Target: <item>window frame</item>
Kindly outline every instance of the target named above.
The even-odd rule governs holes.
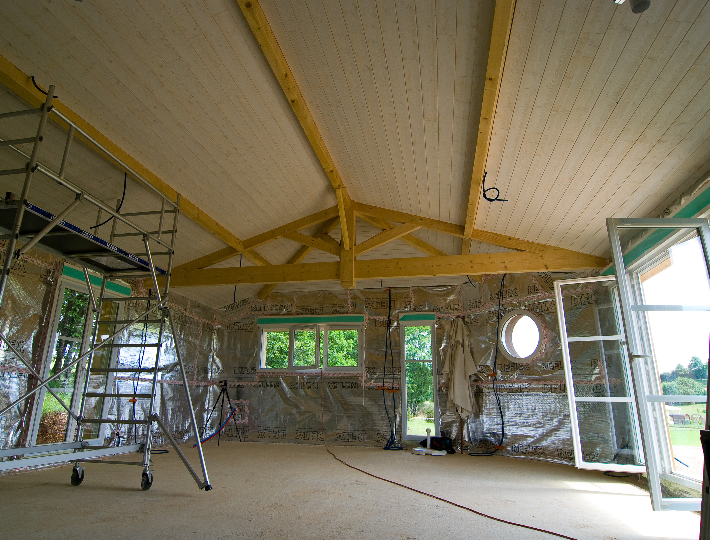
[[[261,318],[257,321],[260,348],[257,368],[257,372],[264,373],[287,373],[291,372],[306,373],[335,372],[360,372],[364,363],[364,315],[362,316],[347,316],[345,320],[338,316],[330,316],[314,317],[310,316],[298,317],[277,317]],[[357,351],[357,366],[328,366],[328,332],[336,330],[356,330],[358,338]],[[267,334],[269,332],[289,332],[288,364],[286,368],[272,368],[266,367],[266,354]],[[313,330],[316,334],[316,361],[313,365],[305,366],[294,366],[295,342],[295,332],[301,330]],[[358,319],[357,322],[351,319]]]
[[[85,280],[79,279],[75,276],[78,272],[75,268],[65,265],[55,292],[44,345],[44,351],[40,373],[44,379],[49,377],[53,356],[59,339],[66,339],[58,335],[58,326],[64,302],[64,296],[66,289],[71,290],[84,294],[88,294],[88,288]],[[28,435],[30,446],[35,446],[45,398],[49,394],[45,387],[38,391],[34,403]],[[78,414],[83,390],[87,359],[79,363],[76,371],[73,395],[68,404],[73,413]],[[87,318],[85,315],[81,338],[70,338],[80,344],[80,351],[86,351],[90,348],[92,335],[92,326],[88,326]],[[70,416],[67,420],[64,442],[72,442],[76,421]],[[100,293],[100,287],[95,280],[101,280],[94,273],[90,272],[92,290],[97,300]],[[130,296],[130,288],[125,287],[129,295],[115,287],[111,287],[110,295],[123,297]],[[114,349],[111,353],[109,366],[114,366],[118,356],[118,349]],[[124,308],[123,303],[118,302],[117,319],[122,318]],[[106,415],[109,405],[109,401],[105,399],[102,405],[102,418]],[[110,388],[113,383],[114,373],[108,373],[106,388]],[[100,424],[96,433],[102,434],[106,424]],[[85,440],[95,442],[103,442],[103,438],[99,437]],[[113,341],[117,342],[119,335]]]
[[[435,313],[405,313],[399,318],[400,334],[401,376],[401,390],[402,430],[402,440],[420,440],[427,435],[408,435],[407,418],[406,408],[407,402],[406,368],[408,362],[413,362],[426,363],[426,360],[406,360],[405,334],[405,328],[409,326],[419,326],[424,327],[429,326],[431,329],[431,352],[433,399],[434,407],[434,429],[432,435],[437,437],[440,436],[440,415],[438,397],[438,351],[436,347],[436,332]]]

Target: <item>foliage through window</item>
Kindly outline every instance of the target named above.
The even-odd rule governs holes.
[[[262,351],[259,368],[267,370],[314,370],[343,369],[348,370],[357,369],[360,365],[360,351],[361,327],[352,325],[348,328],[340,324],[306,324],[281,325],[276,322],[261,326]]]
[[[407,414],[404,420],[405,438],[416,438],[426,436],[426,429],[430,427],[433,434],[437,434],[438,416],[435,405],[434,382],[434,359],[432,353],[433,325],[418,323],[402,323],[404,343],[403,372],[404,378],[403,383],[404,389],[403,396],[404,404]]]

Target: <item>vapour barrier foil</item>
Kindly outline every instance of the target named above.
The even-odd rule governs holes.
[[[46,334],[53,298],[56,293],[57,277],[61,271],[49,257],[36,258],[32,249],[29,255],[13,264],[8,280],[0,314],[0,331],[23,356],[33,369],[39,372],[45,355]],[[20,361],[3,340],[0,344],[0,408],[4,408],[36,385],[36,379],[26,365]],[[38,405],[33,397],[18,404],[0,417],[0,448],[5,449],[19,447],[24,445],[30,432],[34,409]],[[0,248],[4,257],[5,244]]]
[[[398,322],[400,314],[423,311],[436,313],[435,355],[441,432],[459,443],[462,429],[458,416],[450,407],[440,357],[448,345],[452,318],[461,317],[469,331],[469,347],[479,372],[470,381],[475,413],[463,426],[464,445],[482,453],[493,449],[501,440],[502,428],[496,393],[502,410],[505,434],[499,454],[571,463],[573,459],[569,413],[553,287],[554,279],[580,278],[580,274],[537,274],[507,275],[501,288],[501,276],[484,276],[477,281],[454,286],[325,291],[293,294],[272,293],[265,301],[250,297],[215,311],[171,292],[169,306],[176,329],[166,326],[160,356],[155,410],[178,440],[195,440],[176,353],[178,349],[187,373],[189,389],[201,436],[211,435],[234,409],[235,413],[222,432],[222,439],[238,441],[261,441],[383,446],[394,429],[398,442],[402,442],[400,330]],[[257,370],[261,348],[257,318],[272,315],[325,315],[360,314],[366,318],[363,339],[364,362],[358,372],[272,373]],[[24,277],[15,274],[2,314],[3,330],[32,350],[38,368],[46,356],[38,339],[49,323],[42,318],[50,310],[53,282],[42,267]],[[528,309],[543,322],[543,348],[529,364],[515,364],[496,352],[499,317],[514,309]],[[609,442],[609,426],[625,434],[623,414],[610,419],[608,412],[599,410],[580,415],[580,428],[587,433],[583,444],[588,455],[618,460],[619,441]],[[602,358],[590,351],[581,356],[589,367],[579,387],[600,394],[615,391],[613,378],[602,380],[600,373],[613,374],[611,351]],[[144,403],[112,398],[88,405],[112,418],[139,419],[149,414]],[[3,383],[1,397],[6,402],[26,389],[28,377],[2,348]],[[19,445],[29,416],[25,407],[2,419],[3,446]],[[151,375],[118,372],[109,385],[115,393],[146,392],[151,388]],[[565,302],[569,302],[568,324],[583,323],[590,315],[580,308],[581,297],[595,298],[582,286],[565,290]],[[160,325],[138,323],[120,336],[123,343],[157,342]],[[153,365],[155,349],[122,349],[117,361],[121,367]],[[142,439],[143,434],[131,426],[113,424],[97,436],[118,438],[120,444]],[[125,302],[125,320],[147,311],[146,301]],[[391,351],[384,352],[390,315]],[[154,427],[157,443],[165,442],[160,430]],[[494,364],[498,375],[494,390],[491,376]],[[134,294],[141,297],[145,292],[134,286]],[[226,383],[226,395],[219,392]]]

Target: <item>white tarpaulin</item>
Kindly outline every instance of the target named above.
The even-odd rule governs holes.
[[[477,368],[470,351],[468,344],[468,332],[462,320],[458,317],[453,319],[450,332],[450,339],[444,357],[443,374],[447,377],[449,409],[455,410],[463,420],[467,419],[472,415],[473,407],[469,380],[470,376],[477,372]]]

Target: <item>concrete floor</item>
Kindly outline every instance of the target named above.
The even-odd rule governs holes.
[[[449,538],[504,539],[550,539],[554,536],[500,523],[365,475],[337,462],[320,446],[225,442],[218,446],[212,441],[204,446],[213,491],[200,492],[174,452],[154,456],[154,485],[147,493],[140,490],[140,467],[87,464],[84,483],[78,487],[70,486],[71,465],[0,477],[0,538],[149,539],[304,538],[423,539]],[[569,466],[499,457],[474,457],[459,454],[440,457],[415,456],[406,452],[389,452],[374,448],[331,447],[339,457],[354,466],[500,518],[550,530],[580,539],[698,539],[699,515],[688,512],[652,512],[648,494],[637,487],[597,472],[581,471]],[[196,450],[185,446],[188,457],[196,461]],[[124,456],[118,459],[133,460],[136,456]]]

